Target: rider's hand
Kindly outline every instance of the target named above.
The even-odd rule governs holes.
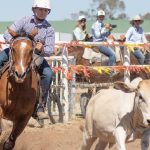
[[[44,49],[44,48],[43,44],[39,41],[38,41],[35,46],[35,48],[40,54]]]

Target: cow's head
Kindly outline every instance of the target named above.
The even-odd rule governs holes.
[[[134,106],[133,111],[135,115],[132,117],[136,117],[137,118],[132,118],[136,120],[136,123],[143,127],[147,127],[150,126],[150,80],[143,80],[138,82],[137,87],[135,85],[135,87],[131,84],[126,84],[122,82],[116,82],[115,84],[115,88],[122,90],[125,92],[136,92],[135,97]]]
[[[140,121],[142,121],[141,123],[145,126],[150,126],[150,80],[144,80],[140,82],[136,93],[137,93],[135,98],[135,102],[137,107],[137,111],[139,114],[137,115],[141,116],[140,115],[142,116],[138,118],[143,120]]]

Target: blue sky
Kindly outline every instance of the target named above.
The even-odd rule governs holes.
[[[49,20],[63,20],[67,18],[70,18],[70,14],[74,12],[78,12],[80,10],[86,10],[91,7],[90,6],[92,2],[92,0],[51,0],[52,10],[51,14],[49,14],[48,19]],[[32,5],[32,0],[1,0],[0,9],[0,21],[13,21],[18,19],[24,16],[32,15],[31,7]],[[126,5],[126,12],[129,17],[132,17],[137,14],[144,14],[148,12],[150,12],[150,0],[124,0],[124,1]]]

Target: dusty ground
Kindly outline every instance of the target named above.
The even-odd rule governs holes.
[[[82,142],[82,133],[80,129],[80,126],[83,125],[84,121],[84,120],[80,118],[77,118],[73,120],[68,122],[69,123],[53,125],[49,125],[44,128],[34,128],[26,127],[24,131],[17,140],[14,150],[78,150]],[[138,140],[137,141],[133,143],[127,144],[127,149],[130,150],[139,150],[140,148],[140,144]],[[111,150],[116,150],[116,149],[115,145]]]

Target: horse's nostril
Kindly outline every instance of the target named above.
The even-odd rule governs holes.
[[[16,76],[18,77],[19,75],[17,71],[15,71]]]
[[[23,78],[25,76],[25,72],[24,72],[21,77]]]
[[[150,120],[147,120],[147,123],[150,124]]]
[[[21,74],[22,73],[18,73],[17,70],[15,73],[18,78],[23,78],[25,76],[25,72]]]

